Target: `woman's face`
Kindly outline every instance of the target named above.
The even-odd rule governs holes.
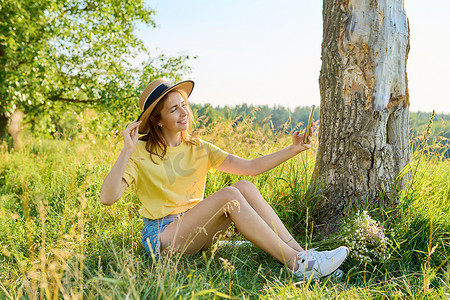
[[[184,99],[179,92],[173,91],[168,94],[162,109],[160,113],[160,120],[158,125],[160,125],[164,135],[167,134],[172,135],[188,129],[189,125],[189,112],[188,108]]]

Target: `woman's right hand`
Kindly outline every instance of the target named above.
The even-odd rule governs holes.
[[[140,125],[142,121],[134,121],[129,124],[128,125],[126,129],[122,133],[124,141],[124,148],[131,153],[133,152],[136,146],[138,139],[138,133],[139,125]]]
[[[136,147],[138,139],[138,131],[141,121],[132,121],[122,133],[124,141],[124,147],[121,152],[116,162],[108,174],[103,182],[100,196],[100,200],[102,204],[107,205],[111,205],[120,199],[128,185],[126,181],[122,178],[128,161]]]

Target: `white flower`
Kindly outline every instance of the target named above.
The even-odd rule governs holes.
[[[366,210],[362,212],[358,211],[353,219],[348,218],[343,224],[341,234],[345,243],[351,250],[351,256],[358,260],[362,260],[370,262],[374,259],[381,259],[385,260],[390,258],[390,254],[388,253],[389,247],[392,243],[384,233],[384,229],[380,222],[373,220],[368,214]]]

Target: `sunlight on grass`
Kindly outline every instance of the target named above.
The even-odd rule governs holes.
[[[0,298],[15,299],[57,298],[130,299],[220,299],[287,299],[292,298],[321,299],[384,299],[432,298],[443,299],[449,295],[450,220],[450,161],[430,149],[413,158],[412,165],[416,167],[414,184],[399,195],[400,204],[396,211],[375,210],[368,213],[394,234],[391,259],[368,264],[349,259],[343,266],[344,276],[341,280],[325,279],[312,283],[300,283],[287,272],[284,267],[262,251],[250,245],[235,246],[215,244],[210,250],[194,256],[166,255],[157,261],[147,255],[140,242],[142,222],[138,214],[139,202],[133,193],[127,192],[119,202],[110,207],[103,207],[99,201],[100,188],[103,180],[120,151],[122,143],[120,136],[103,139],[91,138],[83,140],[44,140],[27,136],[28,143],[21,151],[11,152],[3,143],[0,152]],[[206,196],[243,178],[253,182],[302,244],[307,242],[309,246],[330,247],[338,244],[337,236],[322,240],[315,235],[313,219],[308,218],[314,205],[307,194],[318,145],[314,144],[312,149],[266,173],[255,177],[237,176],[212,171],[207,177]],[[269,125],[261,127],[255,125],[251,115],[240,122],[219,118],[205,128],[205,118],[197,120],[196,133],[225,150],[244,157],[252,158],[286,147],[291,141],[290,135],[272,132]]]

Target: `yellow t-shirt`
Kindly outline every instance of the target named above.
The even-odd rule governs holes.
[[[152,157],[156,164],[150,159],[150,153],[145,149],[146,141],[138,141],[137,145],[132,155],[127,164],[123,177],[130,187],[134,183],[135,191],[142,204],[139,212],[141,216],[151,219],[158,219],[166,216],[170,214],[176,214],[186,211],[194,206],[203,199],[204,190],[207,171],[213,168],[217,168],[226,158],[228,153],[209,143],[199,139],[197,145],[183,143],[176,147],[168,147],[163,161],[158,156],[154,155]]]

